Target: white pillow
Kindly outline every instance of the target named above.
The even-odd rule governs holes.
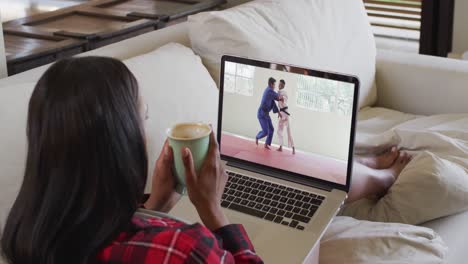
[[[468,157],[463,158],[449,155],[436,155],[430,152],[426,151],[415,157],[405,168],[387,194],[379,200],[367,199],[360,200],[348,205],[342,210],[341,214],[359,219],[374,221],[391,222],[396,222],[410,224],[421,224],[431,220],[468,210]]]
[[[193,121],[199,121],[211,123],[216,132],[218,105],[218,91],[214,82],[198,56],[194,54],[192,50],[180,44],[170,43],[152,52],[125,60],[124,62],[136,77],[144,100],[148,104],[149,120],[145,121],[149,164],[149,171],[152,171],[166,137],[166,129],[178,122]],[[146,191],[149,192],[151,177],[148,177],[148,183]]]
[[[17,195],[22,182],[25,165],[26,154],[27,146],[26,129],[28,106],[30,97],[36,83],[23,83],[7,87],[7,86],[0,87],[0,122],[1,126],[0,139],[0,230],[4,224],[9,211]]]
[[[320,264],[326,264],[345,263],[350,264],[373,263],[411,263],[413,264],[444,263],[448,252],[448,248],[442,240],[440,236],[431,229],[409,225],[392,223],[379,223],[375,222],[361,221],[348,217],[336,217],[331,225],[326,232],[321,240],[320,247]]]
[[[376,51],[375,42],[362,0],[297,0],[293,1],[289,0],[259,0],[225,10],[202,13],[189,17],[189,34],[192,46],[195,52],[200,55],[215,80],[219,81],[220,61],[222,54],[227,54],[264,60],[282,62],[307,67],[351,74],[358,76],[361,82],[360,107],[368,106],[375,103],[377,94],[374,82],[375,76]]]

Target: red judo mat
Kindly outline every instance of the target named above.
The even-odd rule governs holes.
[[[272,146],[270,150],[265,149],[263,144],[256,145],[254,140],[244,138],[225,133],[223,132],[221,142],[221,152],[225,155],[252,162],[278,168],[283,170],[290,171],[336,183],[342,184],[346,184],[347,162],[342,161],[315,154],[310,154],[297,150],[295,155],[292,154],[290,149],[284,147],[282,152],[276,151],[277,146]]]

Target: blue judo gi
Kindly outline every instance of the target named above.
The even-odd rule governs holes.
[[[272,109],[274,113],[278,113],[279,111],[275,101],[279,100],[278,99],[278,94],[274,90],[269,87],[267,87],[264,91],[261,102],[260,106],[257,113],[257,117],[260,123],[262,130],[257,134],[256,139],[261,139],[267,137],[266,141],[266,145],[271,145],[274,133],[274,128],[269,113]]]

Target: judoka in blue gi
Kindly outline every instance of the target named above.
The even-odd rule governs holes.
[[[279,110],[277,106],[275,101],[280,101],[281,99],[277,92],[275,90],[276,81],[274,78],[270,77],[268,81],[268,87],[264,91],[260,105],[257,113],[257,117],[261,126],[261,130],[256,136],[256,143],[258,146],[258,140],[267,137],[265,144],[265,149],[270,149],[274,133],[274,128],[269,113],[272,111],[279,114]]]

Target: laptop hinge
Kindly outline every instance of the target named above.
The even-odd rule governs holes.
[[[272,177],[291,182],[316,188],[326,191],[331,192],[333,188],[322,183],[316,182],[313,178],[309,179],[304,179],[296,176],[290,175],[285,175],[281,173],[256,166],[234,161],[230,161],[226,164],[229,166],[256,173],[261,174]]]

